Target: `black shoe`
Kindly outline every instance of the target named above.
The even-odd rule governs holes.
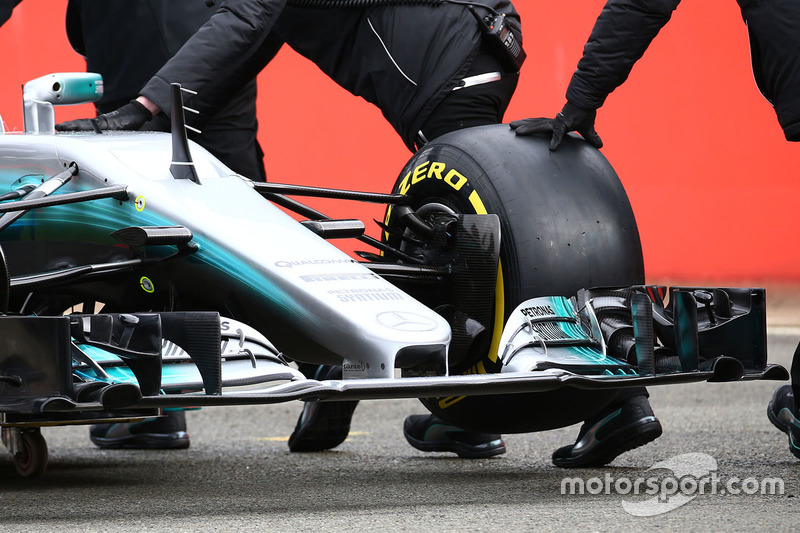
[[[461,429],[431,414],[429,415],[411,415],[405,419],[403,431],[406,439],[413,447],[419,450],[429,452],[453,452],[462,458],[486,458],[502,454],[506,452],[505,444],[500,435],[475,432]]]
[[[291,452],[309,452],[322,451],[334,448],[343,442],[349,434],[352,417],[358,401],[340,401],[324,402],[315,401],[306,402],[294,430],[289,439],[288,445]],[[313,378],[318,380],[341,379],[343,369],[339,366],[321,365],[316,372]]]
[[[164,416],[145,419],[139,422],[125,423],[110,423],[93,425],[90,430],[90,439],[97,447],[109,449],[182,449],[190,447],[190,440],[186,430],[185,412],[181,410],[164,412]]]
[[[661,424],[654,415],[646,396],[642,395],[629,398],[621,403],[609,407],[596,417],[585,422],[582,426],[575,444],[562,447],[553,452],[552,460],[554,465],[567,468],[604,466],[623,453],[651,442],[662,434]]]
[[[776,390],[768,406],[767,412],[769,420],[773,423],[774,426],[789,436],[789,445],[791,453],[800,460],[800,421],[795,414],[795,405],[792,386],[787,384],[780,387]]]

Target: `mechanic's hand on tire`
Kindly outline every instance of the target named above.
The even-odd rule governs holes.
[[[601,148],[604,144],[595,130],[596,110],[585,110],[577,107],[567,102],[560,113],[554,119],[542,118],[531,118],[511,122],[510,126],[517,135],[531,135],[539,133],[552,133],[549,149],[553,151],[559,147],[566,132],[577,131],[590,144],[596,148]]]
[[[110,130],[137,130],[148,121],[152,119],[153,115],[145,106],[133,99],[131,102],[113,111],[99,115],[91,119],[78,119],[57,124],[54,128],[58,131],[87,131]]]

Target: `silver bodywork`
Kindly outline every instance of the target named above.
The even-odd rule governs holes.
[[[218,269],[250,286],[255,293],[268,300],[297,331],[342,357],[346,377],[393,378],[397,353],[407,347],[431,346],[431,353],[443,353],[450,339],[450,329],[445,320],[294,220],[254,191],[249,181],[233,173],[198,145],[190,144],[200,183],[173,178],[169,171],[171,156],[169,134],[154,133],[102,134],[4,134],[0,140],[0,183],[4,190],[12,188],[22,175],[52,176],[74,161],[79,164],[79,173],[58,193],[77,191],[119,184],[127,187],[128,200],[123,202],[111,199],[63,207],[60,224],[79,223],[86,210],[96,210],[109,224],[98,226],[89,221],[83,231],[106,241],[108,232],[128,226],[181,225],[191,229],[200,248],[196,255],[209,268]],[[47,209],[40,209],[24,216],[42,226]]]

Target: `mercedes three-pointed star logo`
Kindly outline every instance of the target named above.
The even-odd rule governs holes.
[[[414,313],[401,311],[382,312],[376,317],[378,322],[382,325],[389,328],[402,331],[429,331],[435,329],[436,325],[435,321],[425,316]]]

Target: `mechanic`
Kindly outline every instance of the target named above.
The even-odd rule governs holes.
[[[492,47],[471,8],[459,1],[421,5],[345,8],[302,7],[289,0],[227,1],[200,31],[143,87],[137,100],[95,120],[102,129],[136,129],[153,114],[170,113],[169,85],[175,82],[198,93],[186,98],[186,105],[201,112],[187,117],[189,125],[202,129],[203,119],[213,113],[215,101],[242,82],[252,78],[267,64],[284,42],[312,61],[342,87],[376,105],[412,152],[437,136],[463,127],[500,123],[518,81],[519,64]],[[565,462],[564,467],[608,462],[619,454],[658,437],[662,429],[650,410],[646,395],[640,392],[619,401],[605,416],[612,422],[603,426],[602,444],[580,449]],[[414,415],[405,420],[404,433],[410,444],[425,451],[458,451],[460,456],[487,457],[506,452],[502,436],[463,431],[431,415]],[[307,402],[289,441],[291,451],[318,451],[335,447],[346,439],[356,402]],[[481,17],[500,11],[521,42],[519,17],[508,0],[470,2]],[[341,376],[340,366],[299,365],[307,377],[332,380]],[[61,130],[91,130],[94,126],[86,118],[57,126]]]
[[[505,69],[493,54],[481,49],[479,24],[463,0],[429,0],[430,5],[406,5],[366,8],[304,7],[300,4],[324,4],[332,0],[227,0],[191,41],[141,89],[139,98],[111,114],[95,118],[103,129],[136,129],[153,114],[170,113],[169,83],[176,83],[199,94],[183,96],[185,105],[200,112],[187,115],[187,124],[202,130],[221,98],[256,76],[274,56],[284,42],[315,63],[342,87],[376,105],[412,151],[425,140],[459,128],[499,122],[517,81],[516,72],[502,76]],[[471,3],[485,15],[495,11],[509,15],[508,25],[519,33],[519,18],[509,0],[487,0]],[[63,131],[91,128],[89,118],[57,125]],[[489,78],[465,76],[472,71],[486,74]],[[453,91],[458,83],[463,90],[476,85],[481,89]],[[447,95],[446,106],[438,107]],[[476,92],[489,93],[481,98]]]
[[[661,28],[669,21],[680,0],[609,0],[599,15],[566,91],[566,103],[555,118],[532,118],[512,122],[511,127],[520,135],[551,133],[550,150],[557,150],[566,132],[576,131],[588,142],[599,149],[603,144],[595,129],[596,113],[611,92],[626,80],[634,64],[644,53]],[[759,89],[774,109],[787,141],[800,142],[800,2],[737,0],[749,35],[754,76]],[[794,400],[800,392],[800,346],[791,365],[791,385],[784,385],[776,390],[768,406],[768,417],[777,428],[789,435],[791,453],[800,459],[800,411]]]
[[[66,15],[66,30],[71,46],[86,59],[87,71],[102,74],[104,84],[103,97],[94,104],[98,113],[109,113],[137,96],[140,89],[215,12],[217,8],[196,0],[149,0],[137,2],[111,2],[104,0],[69,0]],[[190,133],[191,137],[234,171],[257,181],[265,181],[266,177],[263,161],[263,153],[257,140],[256,101],[256,81],[250,80],[234,93],[207,122],[201,134]],[[147,419],[135,424],[104,424],[92,426],[90,433],[91,439],[100,447],[114,446],[122,438],[127,446],[136,443],[145,448],[186,448],[191,442],[186,431],[185,413],[181,410],[169,410],[164,417]],[[152,131],[169,131],[169,120],[163,114],[141,124],[138,129]],[[23,0],[0,0],[0,26],[12,15],[12,10]]]
[[[644,53],[661,28],[669,21],[680,0],[609,0],[598,17],[566,92],[567,101],[562,110],[555,118],[531,118],[512,122],[511,126],[520,135],[552,132],[550,148],[556,150],[566,132],[576,131],[595,147],[602,148],[602,142],[594,127],[597,109],[601,107],[609,94],[626,80],[634,64]],[[756,0],[737,0],[750,37],[752,63],[756,82],[763,95],[774,107],[779,122],[788,141],[800,141],[800,29],[800,5],[796,2],[768,2]]]

